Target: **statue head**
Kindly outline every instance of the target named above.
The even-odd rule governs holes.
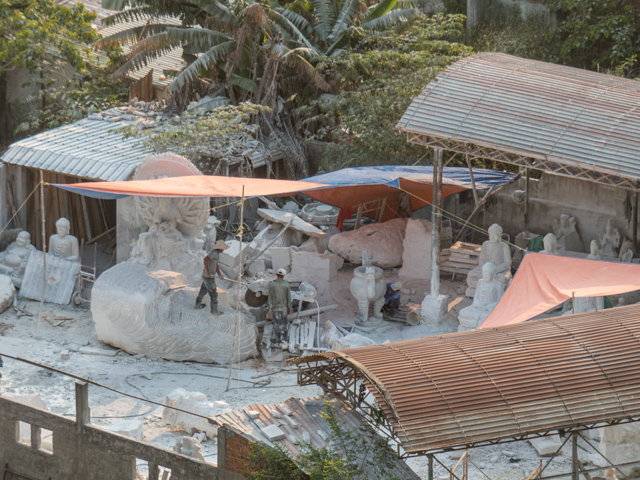
[[[598,241],[594,239],[594,240],[591,241],[590,246],[590,251],[591,255],[599,255],[599,248]]]
[[[492,242],[497,242],[501,241],[503,231],[502,227],[497,224],[494,224],[489,227],[488,231],[489,235],[489,240]]]
[[[175,230],[176,230],[177,224],[177,220],[174,218],[168,218],[162,221],[161,221],[157,228],[160,233],[167,234]]]
[[[560,223],[562,228],[566,228],[569,227],[570,219],[570,215],[566,214],[561,214],[560,217]]]
[[[551,233],[548,233],[543,239],[543,243],[544,251],[548,253],[555,253],[557,250],[557,239],[555,235]]]
[[[70,228],[70,222],[66,218],[62,217],[56,221],[56,230],[57,234],[61,237],[64,237],[69,234]]]
[[[15,241],[16,245],[20,247],[27,247],[30,243],[30,233],[26,231],[21,231],[18,235]]]
[[[220,222],[215,216],[212,215],[208,218],[207,222],[204,227],[205,232],[208,232],[216,228],[216,226],[221,223]]]
[[[496,265],[490,262],[486,262],[482,268],[482,279],[487,282],[491,282],[495,280],[496,270]]]

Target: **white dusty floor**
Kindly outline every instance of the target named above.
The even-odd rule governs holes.
[[[173,362],[130,355],[120,351],[113,357],[78,353],[82,346],[109,348],[99,344],[88,306],[77,307],[44,304],[42,322],[37,322],[39,303],[20,299],[19,304],[37,316],[18,316],[12,308],[0,314],[0,353],[21,357],[81,376],[130,394],[164,403],[167,394],[176,388],[202,392],[211,400],[223,400],[233,408],[255,403],[275,403],[291,397],[311,397],[322,393],[319,387],[298,387],[294,370],[279,372],[280,367],[265,365],[261,360],[251,360],[233,368],[230,391],[225,391],[230,368],[226,366]],[[123,418],[143,419],[143,440],[170,449],[184,432],[167,427],[161,420],[162,408],[129,398],[96,386],[90,386],[91,417],[94,424],[106,426]],[[40,395],[52,412],[71,417],[75,416],[74,382],[71,378],[5,358],[0,387],[1,392]],[[492,479],[524,479],[539,466],[540,458],[528,442],[519,442],[470,450],[470,459]],[[341,308],[322,315],[340,325],[352,323],[357,307],[348,290],[351,275],[347,268],[330,290],[320,295],[320,306],[336,302]],[[436,332],[421,325],[413,327],[390,321],[370,336],[378,342],[394,341],[450,332],[457,328],[457,321],[444,323]],[[419,303],[423,297],[427,281],[404,283],[408,300]],[[570,471],[570,462],[568,452],[555,460],[545,473]],[[441,292],[457,296],[464,291],[464,283],[442,280]],[[417,457],[407,462],[423,478],[427,478],[427,458]],[[216,463],[216,446],[213,440],[203,442],[203,455],[207,461]],[[436,457],[447,466],[454,466],[457,460],[447,453]],[[436,465],[435,478],[448,478],[443,467]],[[469,479],[487,478],[471,466]],[[396,271],[386,273],[387,281],[395,280]],[[69,360],[61,360],[61,354],[68,349]]]

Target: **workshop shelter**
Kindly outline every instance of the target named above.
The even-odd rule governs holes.
[[[640,350],[638,346],[640,305],[625,307],[480,330],[422,338],[347,350],[318,353],[289,361],[298,365],[299,385],[317,384],[347,400],[355,408],[367,411],[366,391],[371,393],[387,421],[388,435],[399,443],[402,456],[412,456],[507,442],[555,434],[559,431],[578,434],[581,430],[640,420]]]

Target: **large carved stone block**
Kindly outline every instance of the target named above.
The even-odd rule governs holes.
[[[207,310],[193,310],[198,289],[188,286],[185,276],[175,272],[154,270],[127,262],[110,268],[100,276],[93,287],[91,309],[98,337],[101,341],[134,354],[144,354],[148,356],[180,361],[193,361],[224,364],[231,361],[238,362],[257,355],[255,319],[240,310],[235,343],[235,353],[231,353],[236,315],[234,309],[230,308],[226,291],[218,287],[219,308],[224,312],[219,316],[210,316]]]

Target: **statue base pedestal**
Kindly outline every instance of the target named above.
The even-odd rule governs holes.
[[[446,319],[448,311],[449,296],[445,295],[430,295],[426,295],[421,305],[422,310],[421,313],[421,322],[424,324],[437,324]]]
[[[367,321],[361,324],[359,319],[355,321],[354,327],[354,331],[361,331],[367,333],[372,332],[381,326],[384,322],[383,316],[379,318],[375,317],[370,317]]]

